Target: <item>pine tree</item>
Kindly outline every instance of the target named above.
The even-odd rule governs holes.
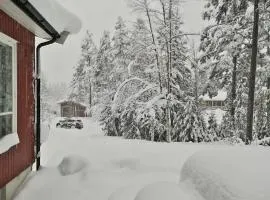
[[[73,79],[71,83],[72,93],[71,93],[69,98],[76,101],[83,103],[87,100],[85,99],[86,95],[86,89],[85,78],[86,74],[84,62],[83,60],[80,60],[77,66],[73,75]]]
[[[154,82],[158,84],[158,81],[157,70],[155,66],[155,55],[153,51],[152,50],[152,43],[151,36],[147,28],[146,23],[143,19],[139,18],[138,18],[135,23],[131,31],[131,46],[130,50],[131,60],[132,60],[128,67],[129,77],[135,77],[142,78],[150,82]]]
[[[111,52],[111,43],[110,36],[108,31],[105,31],[100,41],[100,43],[96,58],[96,63],[93,76],[94,80],[94,91],[96,95],[95,103],[96,102],[102,103],[104,104],[108,104],[112,99],[113,94],[116,89],[117,86],[111,82],[113,74],[110,73],[113,69],[112,57]]]
[[[81,49],[81,56],[79,61],[75,69],[75,70],[71,84],[72,91],[69,98],[82,103],[88,103],[89,107],[91,107],[93,95],[92,92],[92,86],[94,69],[96,60],[96,56],[97,50],[92,38],[92,34],[91,34],[87,31],[85,36],[82,42]]]
[[[209,142],[217,141],[218,139],[219,134],[219,130],[217,122],[215,115],[215,114],[212,113],[209,117],[208,121],[207,134],[206,139],[205,137],[204,141]]]
[[[85,68],[86,72],[85,77],[86,91],[88,98],[88,104],[90,108],[92,107],[93,103],[93,98],[94,96],[93,91],[94,73],[96,61],[97,48],[93,40],[93,35],[87,31],[81,47],[82,55],[81,54],[83,61],[84,59]]]
[[[197,110],[197,108],[194,99],[189,99],[184,108],[182,115],[180,115],[178,121],[177,125],[178,129],[178,136],[177,141],[186,142],[201,142],[205,140],[207,136],[205,123],[202,116],[195,113],[199,112]]]
[[[267,132],[267,118],[266,107],[266,103],[265,98],[266,100],[266,95],[263,93],[261,93],[259,98],[258,99],[257,103],[256,101],[257,107],[255,115],[256,117],[255,123],[256,127],[256,135],[259,140],[260,140],[268,136],[269,134]]]
[[[128,68],[128,66],[131,60],[130,52],[130,35],[125,23],[121,17],[118,17],[115,27],[114,33],[112,39],[112,51],[113,63],[114,67],[112,73],[114,74],[113,77],[113,81],[118,85],[129,77]]]
[[[53,115],[53,111],[52,107],[50,103],[51,101],[51,97],[49,93],[48,83],[46,78],[44,74],[42,74],[41,77],[42,81],[41,82],[41,121],[45,122],[46,121],[50,121]]]

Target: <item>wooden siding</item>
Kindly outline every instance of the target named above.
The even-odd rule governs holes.
[[[61,117],[86,117],[85,115],[86,107],[74,102],[70,102],[72,101],[68,102],[65,102],[60,104],[61,113]]]
[[[9,151],[5,153],[0,155],[0,188],[1,188],[27,168],[33,163],[34,159],[34,97],[33,93],[34,89],[34,82],[33,78],[34,64],[35,36],[21,25],[17,22],[11,18],[0,9],[0,32],[1,32],[18,41],[17,48],[17,71],[18,81],[17,85],[18,87],[17,95],[18,93],[17,99],[18,103],[17,108],[17,115],[18,119],[17,124],[17,131],[19,136],[20,142],[17,146],[12,147]]]

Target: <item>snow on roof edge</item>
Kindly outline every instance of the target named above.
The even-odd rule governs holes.
[[[65,31],[65,32],[69,32],[71,34],[75,34],[79,32],[81,30],[82,24],[81,20],[74,14],[65,8],[56,0],[45,0],[47,1],[41,0],[28,0],[40,13],[56,30],[60,34]]]
[[[82,105],[82,106],[87,107],[88,107],[86,104],[72,100],[64,99],[56,102],[57,104],[61,104],[67,102],[71,102]]]
[[[227,91],[221,90],[219,90],[217,96],[213,96],[211,99],[209,96],[209,94],[207,94],[200,96],[200,100],[201,99],[205,101],[225,101],[227,97]]]

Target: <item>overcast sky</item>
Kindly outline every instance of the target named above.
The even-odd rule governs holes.
[[[65,7],[78,16],[82,20],[83,28],[79,34],[70,36],[64,45],[55,44],[42,49],[42,69],[49,82],[55,83],[58,82],[64,82],[69,83],[72,78],[73,71],[78,61],[80,54],[80,49],[81,41],[85,34],[85,31],[88,30],[92,33],[97,44],[104,30],[112,31],[118,16],[122,16],[127,21],[132,21],[135,17],[135,16],[128,7],[125,0],[58,0]],[[203,26],[203,23],[201,18],[201,14],[203,7],[203,0],[186,0],[186,2],[182,4],[182,16],[185,24],[184,27],[184,31],[189,32],[200,32]]]

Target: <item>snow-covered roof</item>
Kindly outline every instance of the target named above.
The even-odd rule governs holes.
[[[200,96],[200,100],[201,99],[204,101],[225,101],[227,97],[227,92],[223,90],[219,90],[217,95],[212,97],[211,99],[209,95],[210,94],[206,94],[202,96]]]
[[[59,3],[55,0],[0,0],[0,10],[2,10],[6,13],[12,18],[18,22],[38,37],[49,40],[58,35],[59,36],[63,35],[64,38],[69,34],[74,34],[79,32],[82,24],[79,18],[66,9]]]
[[[60,4],[55,0],[28,0],[40,13],[60,34],[61,32],[66,31],[72,34],[78,33],[80,31],[81,27],[81,22],[79,18],[75,15],[66,9]]]
[[[74,103],[80,105],[84,107],[87,107],[87,105],[83,103],[71,100],[65,99],[58,101],[57,104],[61,104],[69,102],[70,103]]]

